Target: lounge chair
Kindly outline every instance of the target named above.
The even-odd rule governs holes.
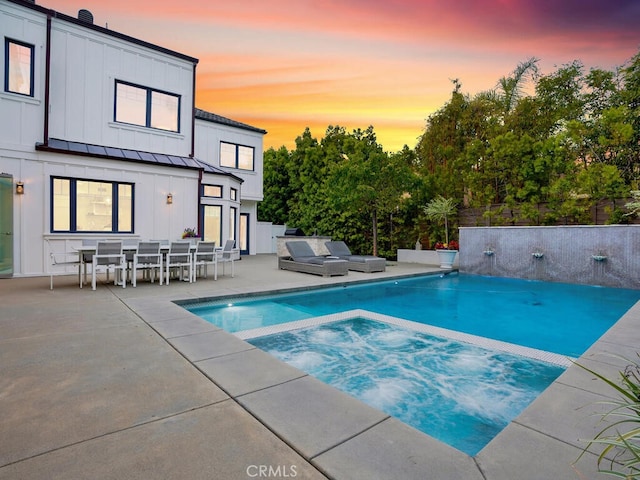
[[[344,275],[348,275],[348,262],[345,260],[316,255],[312,249],[306,241],[290,241],[285,243],[287,249],[291,257],[279,257],[278,261],[278,265],[280,269],[325,276]]]
[[[370,255],[353,255],[347,245],[342,241],[331,241],[324,243],[331,256],[346,260],[348,263],[348,269],[356,271],[368,273],[385,271],[386,267],[386,259],[384,258]]]

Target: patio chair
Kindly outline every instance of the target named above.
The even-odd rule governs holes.
[[[204,267],[204,277],[207,278],[208,272],[208,265],[213,264],[216,273],[215,278],[217,280],[217,256],[215,248],[215,242],[199,241],[196,245],[196,249],[193,255],[193,282],[195,282],[198,270]]]
[[[80,288],[82,288],[83,284],[81,275],[83,262],[78,252],[56,252],[52,251],[51,244],[47,238],[46,242],[48,246],[50,257],[50,289],[53,290],[53,283],[54,269],[57,267],[68,267],[76,267],[78,271],[78,280]]]
[[[137,287],[137,274],[138,270],[142,270],[144,275],[148,275],[152,284],[154,281],[158,271],[159,285],[163,285],[163,255],[160,249],[160,241],[140,241],[138,245],[136,253],[133,254],[132,265],[132,283],[133,287]]]
[[[87,283],[88,270],[88,266],[92,264],[92,258],[95,253],[95,249],[97,244],[97,240],[93,239],[82,239],[82,247],[81,260],[83,272],[83,284]]]
[[[278,265],[280,269],[325,276],[344,275],[348,275],[348,262],[345,260],[316,255],[310,245],[305,241],[290,241],[285,243],[287,249],[291,257],[279,257],[278,261]]]
[[[113,269],[114,273],[114,285],[118,285],[118,272],[119,274],[122,287],[126,288],[126,263],[122,248],[122,241],[98,241],[95,254],[92,257],[92,290],[96,290],[96,277],[99,269],[104,269],[107,273],[107,282],[110,270]]]
[[[353,255],[344,241],[330,241],[324,243],[331,256],[348,261],[348,270],[358,271],[366,273],[378,272],[382,272],[386,270],[386,259],[384,258],[371,255]]]
[[[226,263],[231,263],[232,271],[231,277],[234,277],[235,271],[234,263],[236,254],[238,254],[239,250],[234,248],[235,240],[230,239],[225,242],[224,248],[217,250],[217,263],[222,263],[223,267],[223,275],[225,275],[225,269]],[[214,279],[217,280],[217,264],[216,264],[214,276]]]
[[[178,270],[178,275],[180,280],[184,280],[184,269],[188,268],[188,280],[191,284],[193,280],[193,263],[190,249],[191,245],[191,241],[175,241],[170,244],[168,253],[166,255],[166,271],[165,275],[166,285],[169,285],[171,269]]]
[[[123,253],[125,256],[125,262],[127,266],[127,273],[132,272],[133,257],[137,250],[138,246],[139,240],[134,238],[128,238],[123,240]]]

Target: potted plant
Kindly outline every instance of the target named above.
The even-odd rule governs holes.
[[[197,233],[195,228],[185,228],[183,233],[182,235],[182,239],[188,239],[190,240],[193,245],[195,241],[195,239],[199,238],[199,236]]]
[[[424,208],[424,213],[432,220],[444,222],[445,238],[445,242],[436,242],[435,249],[438,254],[440,262],[440,268],[445,269],[451,269],[459,248],[458,242],[453,241],[449,243],[448,224],[448,218],[456,213],[456,205],[454,199],[438,196],[430,201]]]

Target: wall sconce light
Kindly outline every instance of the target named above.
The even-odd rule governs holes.
[[[24,194],[24,183],[20,181],[18,182],[16,182],[16,194],[19,195],[20,195]]]
[[[173,203],[173,197],[172,193],[168,193],[166,199],[166,203],[170,205],[171,204]]]

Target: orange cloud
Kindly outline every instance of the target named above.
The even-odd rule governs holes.
[[[184,3],[173,0],[112,0],[106,3],[83,0],[38,0],[39,4],[73,15],[80,7],[92,10],[96,23],[136,37],[198,58],[196,106],[268,130],[265,146],[293,146],[295,138],[309,126],[314,134],[321,137],[329,124],[339,124],[350,129],[373,125],[379,140],[387,150],[397,150],[407,143],[411,148],[424,127],[425,119],[451,97],[451,79],[458,78],[464,91],[472,94],[495,87],[499,78],[508,75],[519,63],[533,56],[540,58],[540,69],[547,74],[559,66],[579,59],[588,67],[615,68],[636,54],[640,45],[640,3],[636,0],[536,0],[511,0],[442,2],[438,0],[324,0],[318,1],[272,0],[268,2],[192,0]]]

